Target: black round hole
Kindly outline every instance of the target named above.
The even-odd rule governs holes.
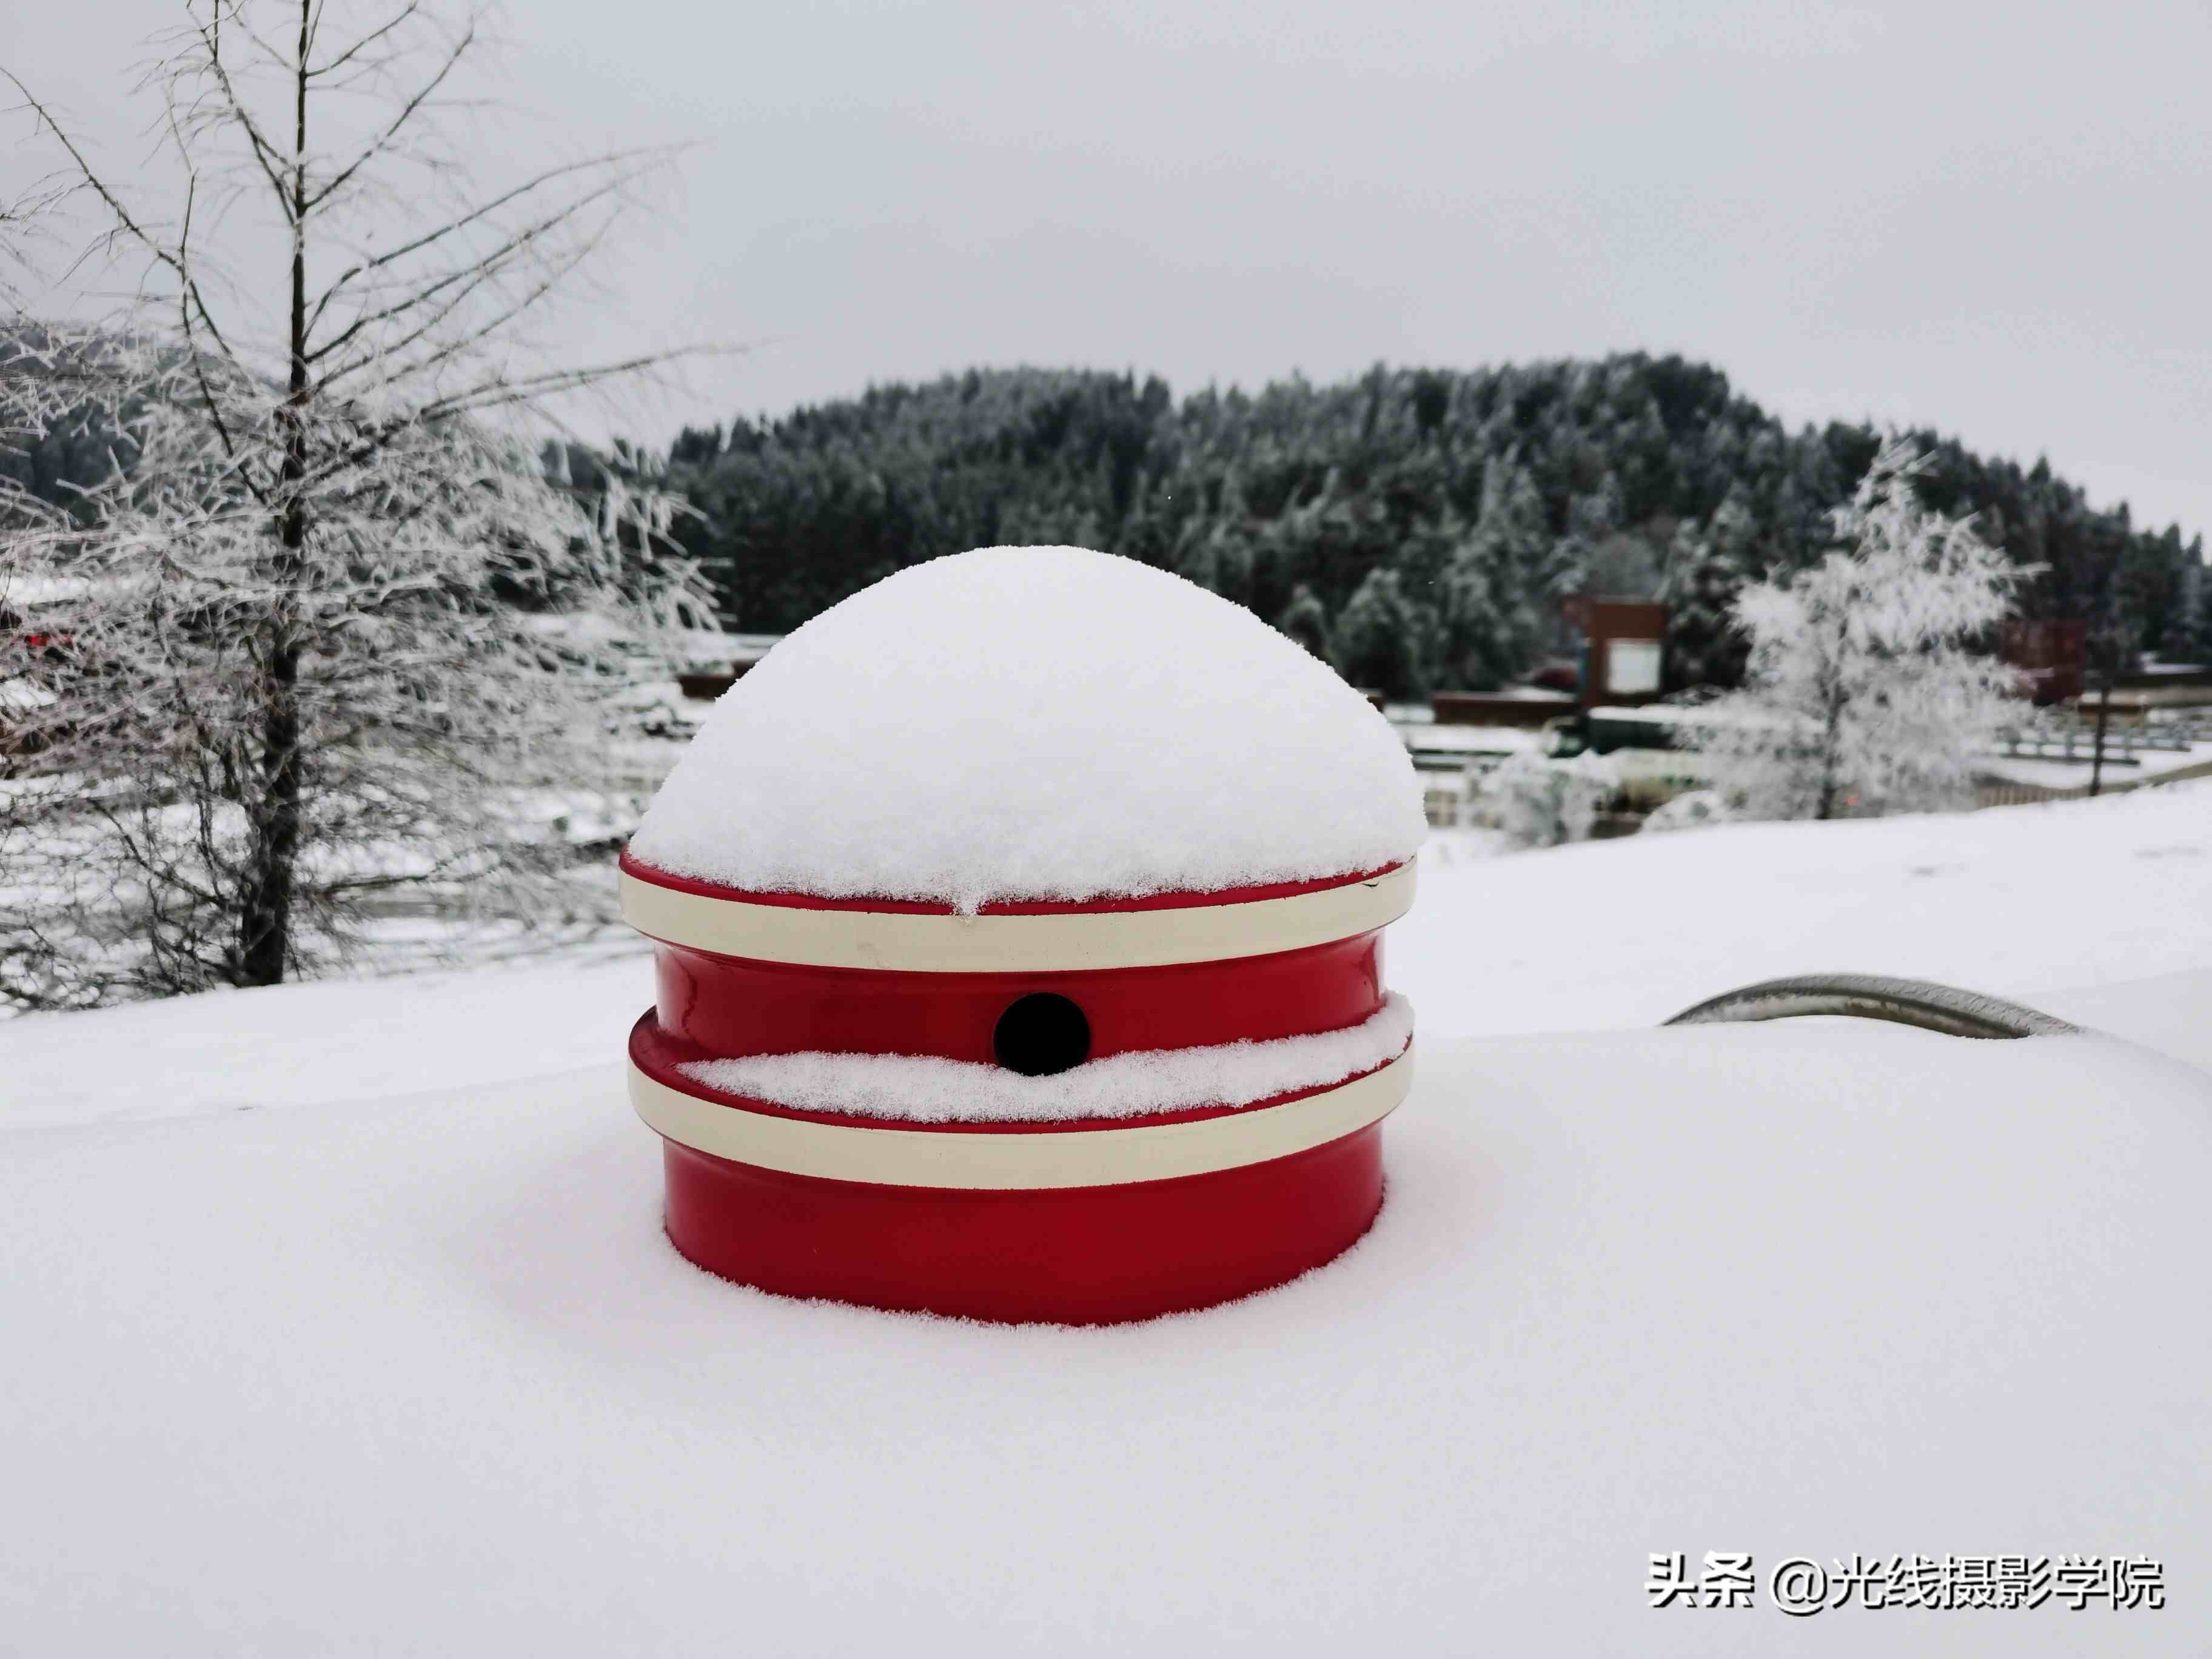
[[[1074,1001],[1056,994],[1024,994],[1006,1008],[996,1024],[994,1038],[994,1054],[1001,1066],[1026,1076],[1044,1076],[1065,1072],[1082,1063],[1090,1053],[1091,1032],[1087,1019]]]

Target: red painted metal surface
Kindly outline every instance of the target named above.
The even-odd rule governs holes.
[[[1371,1226],[1382,1200],[1380,1123],[1299,1154],[1231,1170],[1158,1182],[1035,1192],[976,1191],[890,1187],[817,1179],[753,1168],[665,1142],[666,1232],[677,1249],[707,1271],[778,1294],[995,1321],[1094,1324],[1127,1322],[1204,1307],[1284,1283],[1342,1253]]]
[[[1300,951],[1209,963],[1081,972],[1003,974],[912,973],[800,966],[737,959],[662,943],[656,947],[657,1011],[665,1032],[714,1056],[820,1051],[927,1055],[989,1063],[996,1021],[1014,1000],[1032,992],[1056,993],[1076,1003],[1090,1024],[1092,1059],[1137,1049],[1190,1047],[1323,1032],[1358,1024],[1375,1014],[1383,1001],[1379,931]]]
[[[665,1142],[667,1235],[686,1258],[718,1274],[781,1294],[1009,1322],[1115,1322],[1197,1308],[1281,1284],[1340,1254],[1370,1226],[1382,1200],[1379,1122],[1318,1148],[1231,1170],[1157,1182],[1021,1192],[908,1188],[828,1180],[757,1168]],[[732,1101],[684,1077],[677,1067],[693,1060],[807,1051],[921,1054],[992,1064],[997,1022],[1017,999],[1040,991],[1069,998],[1084,1012],[1091,1034],[1088,1057],[1311,1034],[1354,1026],[1375,1014],[1384,999],[1379,929],[1305,949],[1217,962],[1077,972],[934,973],[812,967],[731,957],[656,940],[657,1006],[634,1029],[630,1055],[647,1077],[727,1107],[872,1128],[936,1128],[948,1133],[1100,1133],[1102,1123],[915,1125]],[[1373,878],[1373,872],[1334,880],[1085,903],[1036,902],[986,906],[987,915],[1164,910],[1285,897]],[[637,878],[708,897],[807,908],[945,914],[950,907],[910,902],[741,892],[653,870],[624,856],[623,868]],[[1148,1124],[1218,1115],[1235,1109],[1212,1107],[1146,1118]]]

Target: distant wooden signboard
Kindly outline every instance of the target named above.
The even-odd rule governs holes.
[[[1577,596],[1565,605],[1566,619],[1583,634],[1583,671],[1579,702],[1581,707],[1633,705],[1657,698],[1663,690],[1664,641],[1669,611],[1665,604]]]

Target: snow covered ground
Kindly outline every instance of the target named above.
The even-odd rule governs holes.
[[[1742,825],[1510,854],[1486,831],[1446,832],[1425,847],[1416,908],[1388,937],[1389,977],[1415,1002],[1424,1042],[1448,1037],[1653,1025],[1709,995],[1762,978],[1826,969],[1930,978],[2024,1000],[2212,1066],[2212,782],[2076,802],[1948,816],[1790,825]],[[343,1102],[555,1073],[620,1058],[629,1026],[652,997],[646,954],[641,947],[513,967],[350,982],[321,982],[0,1024],[0,1126],[117,1121]]]
[[[1767,977],[1829,969],[1933,979],[2027,1001],[2212,1065],[2212,783],[2187,783],[2100,799],[1948,815],[1816,823],[1736,825],[1496,857],[1491,837],[1439,836],[1424,851],[1423,891],[1413,914],[1389,935],[1389,976],[1415,1000],[1424,1036],[1459,1036],[1652,1024],[1711,994]],[[2189,1007],[2156,984],[2131,993],[2130,982],[2199,974],[2202,999]]]
[[[0,1024],[0,1650],[28,1653],[819,1652],[2201,1654],[2212,1645],[2212,1329],[2200,1279],[2212,1246],[2212,786],[2186,785],[2094,803],[1835,825],[1742,826],[1499,857],[1475,836],[1431,843],[1414,913],[1392,933],[1390,978],[1419,1007],[1420,1081],[1389,1129],[1390,1201],[1368,1242],[1300,1285],[1228,1310],[1117,1331],[1002,1330],[775,1301],[698,1274],[657,1233],[658,1151],[621,1097],[621,1036],[650,994],[644,956],[297,988]],[[2165,1565],[2164,1610],[1778,1613],[1762,1581],[1773,1559],[1917,1553],[2146,1555]],[[1821,967],[1932,977],[2018,998],[2166,1051],[2085,1037],[1975,1043],[1854,1022],[1651,1031],[1652,1023],[1731,985]],[[1756,1607],[1654,1611],[1643,1588],[1654,1552],[1755,1553]]]

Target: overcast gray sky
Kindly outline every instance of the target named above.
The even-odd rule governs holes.
[[[639,226],[602,272],[610,296],[573,343],[580,356],[702,337],[768,343],[707,368],[632,422],[661,442],[678,427],[975,364],[1066,363],[1162,373],[1181,392],[1206,383],[1345,375],[1376,362],[1459,365],[1638,348],[1709,360],[1791,422],[1837,416],[1928,422],[1987,452],[2049,458],[2103,504],[2127,498],[2142,522],[2212,528],[2212,6],[2175,4],[1445,3],[1290,0],[1252,8],[1166,0],[1096,5],[822,3],[764,8],[684,0],[514,0],[501,94],[546,118],[512,127],[518,151],[697,138],[659,224]],[[119,98],[137,39],[174,12],[155,0],[0,0],[0,61],[62,100],[118,156],[137,153]],[[17,121],[0,184],[26,167]]]

